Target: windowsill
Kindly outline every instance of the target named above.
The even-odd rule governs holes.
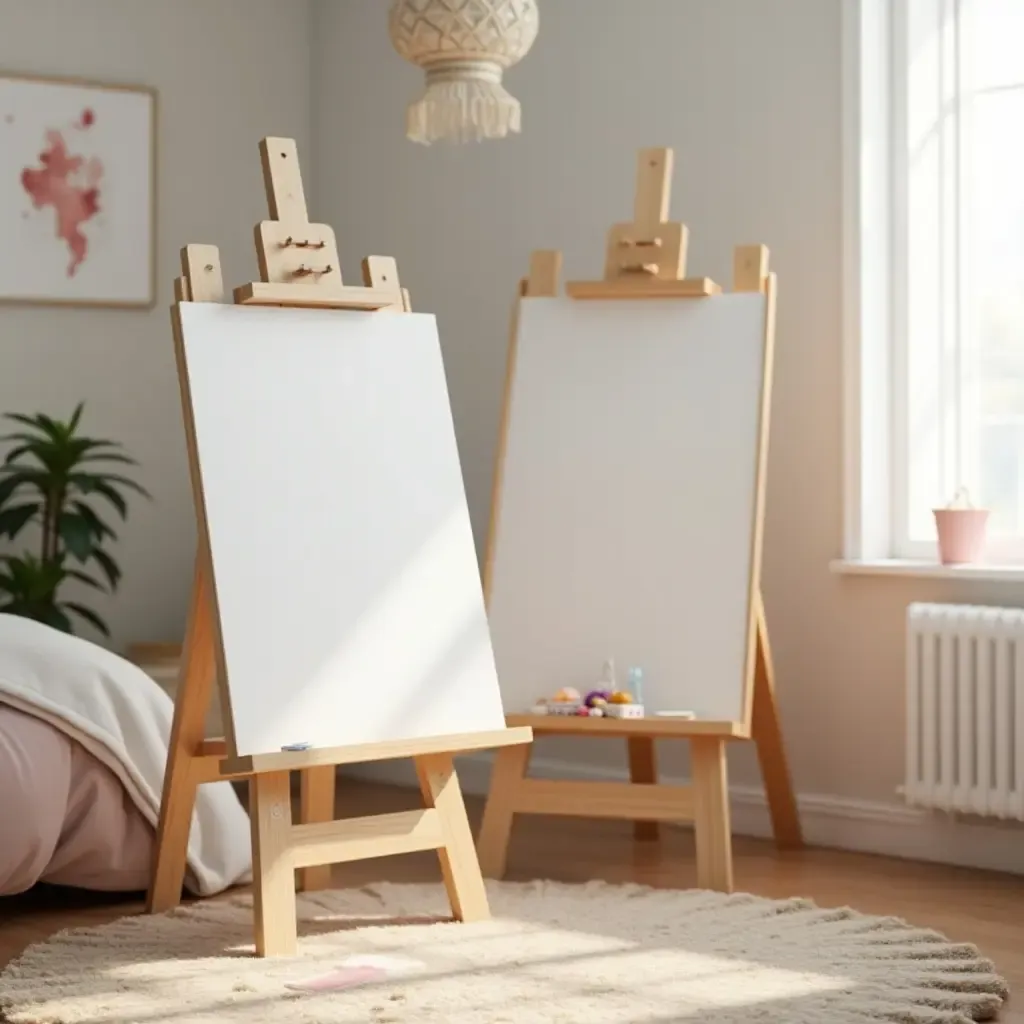
[[[927,578],[1024,583],[1024,564],[995,564],[943,565],[935,562],[899,559],[849,560],[837,559],[829,563],[830,570],[836,574],[851,575],[895,576]]]

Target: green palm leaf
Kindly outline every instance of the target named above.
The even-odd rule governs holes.
[[[23,489],[30,489],[39,493],[45,500],[50,492],[51,482],[49,474],[42,470],[28,469],[23,467],[5,466],[0,466],[0,506],[6,503],[16,493]]]
[[[81,516],[89,525],[95,536],[97,541],[101,541],[105,538],[116,539],[116,534],[87,504],[74,499],[70,504],[77,514]]]
[[[94,548],[90,555],[90,560],[94,560],[99,566],[107,580],[111,590],[115,590],[120,580],[122,574],[120,568],[111,556],[100,548]]]
[[[78,461],[83,463],[92,462],[114,462],[128,465],[137,466],[138,462],[133,458],[120,452],[104,452],[100,453],[94,452],[95,453],[83,455]]]
[[[3,418],[37,429],[41,429],[40,424],[37,418],[17,413],[7,413]]]
[[[0,508],[12,497],[16,490],[27,482],[24,478],[11,474],[4,479],[0,479]]]
[[[37,434],[24,432],[22,431],[0,436],[0,441],[7,443],[11,442],[18,441],[30,444],[47,443]]]
[[[96,628],[101,633],[105,636],[110,636],[110,632],[105,622],[95,613],[86,607],[75,602],[64,602],[63,607],[73,612]]]
[[[127,519],[127,503],[121,494],[102,476],[89,474],[75,473],[68,477],[68,483],[83,494],[95,494],[102,497],[116,509],[122,520]]]
[[[36,458],[39,462],[45,461],[40,458],[37,450],[38,446],[34,444],[24,444],[10,450],[5,457],[4,462],[5,466],[14,463],[24,455],[29,454]]]
[[[67,426],[59,423],[49,416],[42,413],[36,414],[36,421],[39,428],[50,437],[58,441],[66,437],[68,434]]]
[[[83,516],[73,513],[64,512],[60,516],[58,522],[58,535],[70,553],[80,561],[85,561],[90,555],[94,549],[94,531],[89,523]]]
[[[10,539],[14,539],[17,535],[40,511],[41,506],[37,503],[25,503],[27,504],[16,505],[6,509],[0,510],[0,536],[6,536]]]
[[[124,454],[120,451],[122,447],[119,443],[90,439],[71,439],[68,443],[68,447],[75,455],[75,462],[84,461],[83,456],[89,455],[97,461],[114,454]]]
[[[32,428],[51,440],[59,441],[67,435],[52,418],[42,414],[31,416],[15,413],[7,413],[5,418]]]
[[[37,614],[29,616],[66,633],[74,633],[73,626],[69,617],[55,603],[41,606]]]
[[[104,591],[103,585],[93,577],[79,570],[73,569],[65,569],[66,578],[74,579],[85,584],[94,589]]]
[[[152,497],[148,490],[140,484],[131,479],[119,474],[109,473],[95,474],[95,479],[101,480],[110,485],[118,485],[122,487],[133,491],[143,497],[148,498]]]

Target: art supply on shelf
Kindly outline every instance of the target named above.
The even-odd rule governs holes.
[[[603,668],[600,688],[610,691],[617,689],[615,663],[614,658],[609,657],[605,662]]]
[[[635,692],[631,689],[622,690],[614,689],[608,696],[604,713],[606,717],[618,719],[636,719],[644,717],[644,708],[642,703],[638,700]],[[634,674],[636,670],[631,669],[629,673]]]
[[[563,687],[551,699],[544,701],[548,714],[557,715],[571,715],[577,713],[582,705],[582,701],[579,691],[573,687]]]
[[[608,706],[605,710],[605,717],[619,719],[638,719],[644,717],[644,707],[631,701],[620,701],[616,702],[610,702]]]
[[[548,715],[570,715],[577,714],[583,706],[580,702],[564,701],[549,701],[546,706]]]
[[[611,695],[611,691],[607,689],[598,689],[592,691],[585,696],[583,703],[589,710],[589,716],[598,718],[605,717],[609,700]]]
[[[643,670],[639,667],[632,667],[628,670],[627,677],[627,684],[629,691],[633,694],[635,702],[643,706]]]

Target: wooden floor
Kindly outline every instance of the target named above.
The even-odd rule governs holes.
[[[976,943],[1016,991],[1024,990],[1024,878],[817,849],[781,854],[768,842],[741,838],[736,841],[736,889],[776,898],[805,895],[826,906],[850,906],[867,913],[900,916],[920,926],[936,928],[954,940]],[[522,880],[541,877],[573,882],[597,878],[613,882],[633,881],[658,887],[684,888],[695,885],[693,835],[681,829],[666,829],[658,842],[635,843],[629,824],[576,819],[524,818],[515,824],[508,878]],[[142,897],[98,896],[42,887],[25,895],[0,900],[0,966],[28,945],[62,929],[101,922],[142,911]],[[338,866],[333,874],[338,887],[375,880],[428,881],[440,879],[436,856],[431,853]],[[354,782],[339,793],[339,812],[348,815],[400,810],[418,806],[418,793]],[[1009,1003],[1000,1020],[1024,1024],[1024,996]],[[482,805],[471,800],[470,811],[476,822]]]

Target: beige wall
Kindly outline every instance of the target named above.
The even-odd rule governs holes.
[[[862,800],[892,802],[903,771],[902,636],[904,607],[911,599],[1021,600],[1024,588],[833,576],[827,566],[841,549],[841,4],[847,0],[642,0],[562,0],[541,5],[541,31],[534,50],[507,81],[525,108],[523,136],[481,146],[421,148],[403,139],[404,105],[418,90],[421,77],[389,50],[382,4],[331,1],[313,4],[317,216],[335,225],[350,275],[364,253],[393,253],[417,308],[438,314],[475,530],[481,543],[486,526],[509,303],[532,248],[563,248],[570,277],[600,273],[606,226],[630,215],[635,148],[669,144],[677,154],[672,213],[691,227],[691,270],[728,281],[732,244],[757,240],[770,246],[781,289],[767,521],[764,587],[788,743],[799,792]],[[735,781],[757,783],[756,763],[749,748],[734,753]],[[621,764],[616,752],[587,744],[569,755]]]
[[[158,301],[152,312],[0,307],[0,411],[42,411],[67,415],[80,398],[88,402],[83,428],[94,435],[122,439],[142,464],[140,477],[155,495],[154,504],[137,503],[117,551],[126,575],[119,596],[101,607],[114,631],[114,640],[177,638],[183,630],[194,545],[193,515],[167,309],[180,246],[194,240],[220,244],[228,283],[248,281],[255,270],[251,226],[266,215],[257,144],[264,134],[294,135],[304,151],[310,139],[308,4],[284,0],[87,0],[4,0],[0,12],[0,70],[147,84],[159,90]]]
[[[195,534],[166,312],[179,246],[191,240],[220,244],[228,283],[247,281],[254,270],[250,226],[265,215],[255,142],[267,133],[296,136],[303,157],[313,216],[336,225],[347,275],[367,253],[395,254],[417,307],[438,313],[475,528],[481,544],[486,523],[509,305],[532,248],[561,247],[573,276],[598,273],[607,225],[630,214],[634,150],[647,144],[676,147],[674,214],[691,226],[691,269],[727,280],[734,242],[764,241],[780,276],[779,344],[770,471],[765,590],[789,747],[800,792],[875,801],[892,801],[902,768],[902,627],[904,607],[911,599],[1021,601],[1024,587],[834,577],[827,571],[841,544],[840,281],[841,171],[840,0],[642,0],[563,0],[542,5],[542,31],[533,52],[508,81],[524,105],[524,136],[477,146],[424,149],[403,138],[404,106],[421,81],[388,47],[385,4],[356,0],[178,0],[174,4],[132,0],[37,0],[3,5],[0,68],[148,83],[160,90],[159,301],[152,313],[0,308],[0,409],[67,410],[81,397],[89,401],[87,429],[128,442],[157,501],[137,507],[119,550],[127,579],[108,612],[116,641],[181,635]],[[737,782],[758,781],[752,752],[740,749],[733,760]],[[619,765],[617,754],[589,745],[570,754]]]

